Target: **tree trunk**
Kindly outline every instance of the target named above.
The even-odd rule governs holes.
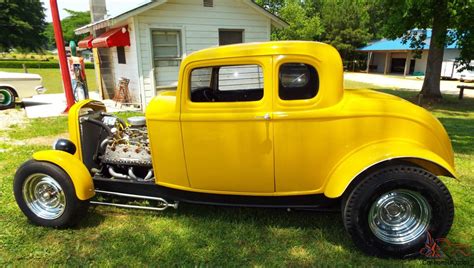
[[[420,95],[422,95],[423,99],[428,99],[432,100],[441,99],[442,97],[440,89],[440,84],[442,64],[448,24],[449,24],[449,17],[447,4],[447,0],[440,0],[433,11],[433,22],[432,33],[428,55],[427,64],[424,81]]]

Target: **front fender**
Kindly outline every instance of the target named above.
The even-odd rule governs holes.
[[[341,196],[352,181],[361,173],[378,164],[389,160],[400,159],[409,159],[414,163],[422,162],[431,164],[429,166],[437,167],[435,175],[444,175],[456,178],[454,167],[447,162],[444,158],[427,149],[415,143],[393,141],[369,145],[353,153],[341,161],[333,171],[327,180],[324,190],[325,197],[336,198]]]
[[[91,198],[95,195],[94,187],[91,175],[83,163],[76,157],[70,154],[63,151],[55,150],[48,150],[44,151],[40,151],[33,154],[33,158],[38,161],[42,161],[49,162],[58,166],[64,170],[68,174],[72,181],[75,189],[77,198],[81,200],[87,200]]]

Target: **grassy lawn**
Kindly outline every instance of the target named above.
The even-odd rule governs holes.
[[[474,267],[474,257],[461,257],[435,261],[421,260],[394,260],[369,257],[358,251],[345,231],[339,213],[293,212],[271,209],[233,208],[181,204],[178,210],[168,210],[160,213],[105,207],[90,208],[88,215],[75,229],[57,230],[34,226],[28,222],[16,205],[12,193],[12,180],[16,168],[36,151],[50,148],[49,144],[31,140],[38,136],[53,136],[66,132],[66,116],[55,119],[31,119],[26,125],[0,131],[0,194],[0,265],[27,266],[63,265],[120,266],[136,265],[167,266],[312,266],[324,265],[335,266],[419,266],[429,264],[461,264],[468,267]],[[474,179],[474,99],[466,99],[459,101],[454,97],[446,97],[444,101],[428,108],[441,120],[449,132],[456,154],[456,164],[460,181],[443,178],[453,196],[456,208],[456,215],[453,227],[448,237],[451,241],[474,246],[474,197],[473,193]],[[411,99],[415,93],[391,90],[381,90]],[[352,85],[363,87],[362,83]]]
[[[41,75],[43,79],[43,85],[47,90],[46,94],[59,93],[63,93],[62,82],[61,76],[60,69],[38,69],[30,68],[27,72]],[[95,74],[95,70],[91,69],[86,69],[86,74],[89,91],[93,91],[97,90],[96,79]],[[19,68],[0,68],[0,71],[9,72],[16,72],[23,73],[23,69]]]

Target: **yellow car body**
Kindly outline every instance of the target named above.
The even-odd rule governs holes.
[[[455,177],[454,158],[450,141],[445,130],[438,120],[424,109],[395,96],[367,90],[343,90],[343,69],[340,56],[334,48],[322,43],[289,41],[233,45],[207,49],[192,54],[185,58],[181,64],[177,91],[161,91],[149,104],[146,110],[146,118],[156,184],[174,189],[202,193],[253,196],[292,196],[322,194],[330,198],[340,197],[348,186],[358,175],[387,161],[398,159],[420,166],[436,175]],[[256,64],[263,68],[264,92],[262,100],[246,102],[192,102],[190,98],[190,72],[198,67]],[[319,91],[314,98],[301,100],[281,100],[278,95],[278,70],[282,64],[294,62],[313,65],[319,74]],[[83,161],[78,116],[84,108],[105,110],[102,104],[94,101],[84,101],[74,105],[70,112],[69,121],[71,139],[78,149],[74,156]],[[84,187],[75,187],[79,198],[90,195]],[[45,152],[40,159],[55,162],[55,155],[51,154],[48,160]]]
[[[85,100],[74,105],[69,112],[70,140],[60,139],[53,146],[54,150],[37,152],[16,171],[13,188],[16,201],[23,213],[35,224],[53,227],[66,227],[77,223],[90,204],[164,211],[168,207],[178,208],[178,202],[218,205],[327,210],[341,210],[343,226],[360,249],[371,255],[403,258],[416,256],[429,238],[446,237],[454,220],[454,204],[449,191],[437,176],[455,177],[454,156],[449,137],[440,122],[426,110],[395,96],[368,90],[344,90],[342,60],[334,48],[323,43],[287,41],[232,45],[198,51],[186,57],[181,64],[177,91],[161,91],[148,105],[145,116],[128,117],[127,123],[116,115],[106,113],[105,106],[99,101]],[[150,200],[149,205],[141,203],[117,202],[123,198]]]

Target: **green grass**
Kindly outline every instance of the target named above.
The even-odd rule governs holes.
[[[8,131],[4,131],[9,138],[17,140],[23,140],[36,137],[40,137],[51,136],[67,132],[68,128],[67,123],[67,116],[58,116],[60,117],[39,118],[29,119],[28,124],[14,125],[10,125],[10,126]]]
[[[28,69],[28,72],[41,75],[43,79],[43,85],[47,90],[47,94],[59,93],[63,93],[62,81],[60,69]],[[95,70],[91,69],[86,69],[86,74],[89,91],[96,91],[98,88],[96,83]],[[19,68],[0,68],[0,71],[9,72],[15,72],[24,73],[23,69]]]
[[[58,230],[34,226],[27,221],[16,205],[12,193],[13,175],[18,166],[36,151],[49,148],[49,146],[11,143],[0,143],[0,150],[7,150],[0,154],[0,205],[0,265],[27,266],[64,265],[81,266],[85,265],[98,266],[204,266],[317,266],[321,265],[338,266],[420,266],[428,264],[460,264],[470,268],[474,266],[474,256],[439,261],[415,260],[394,260],[369,257],[359,252],[344,230],[339,213],[293,212],[273,209],[234,208],[181,204],[178,211],[151,212],[104,207],[97,207],[90,210],[78,227],[72,229]],[[474,246],[474,200],[473,196],[474,176],[474,99],[457,100],[453,97],[446,97],[444,102],[428,107],[445,125],[453,142],[460,181],[443,178],[453,196],[456,208],[456,215],[453,227],[448,237],[452,241]],[[20,142],[34,135],[56,135],[65,131],[65,121],[63,117],[56,121],[51,119],[39,119],[31,121],[22,129],[5,131],[0,134]],[[382,91],[412,99],[416,93],[392,90]],[[35,133],[29,135],[37,127],[42,128]],[[124,118],[130,114],[121,114]]]

